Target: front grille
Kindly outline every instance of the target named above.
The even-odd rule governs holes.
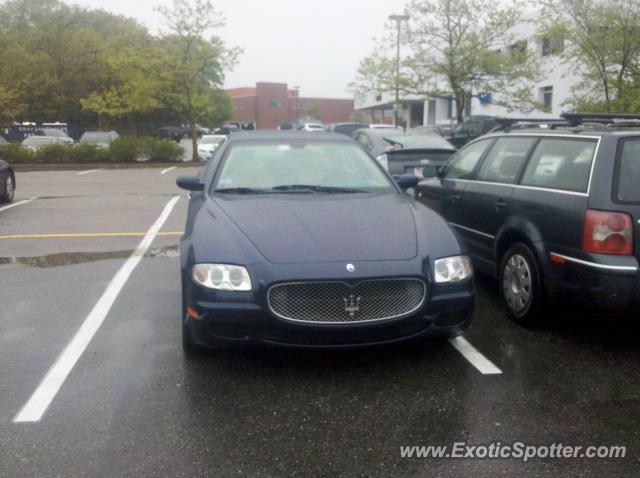
[[[353,286],[343,282],[303,282],[282,284],[274,286],[269,290],[268,299],[270,309],[278,317],[291,321],[315,323],[351,323],[375,321],[401,317],[411,314],[421,307],[425,299],[426,287],[423,281],[416,279],[382,279],[365,281]]]

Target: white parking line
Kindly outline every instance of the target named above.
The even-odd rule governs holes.
[[[91,169],[93,170],[89,170],[78,172],[77,175],[79,175],[79,176],[88,174],[99,171],[101,169]]]
[[[16,207],[22,205],[29,203],[38,198],[34,197],[29,199],[10,204],[6,206],[0,208],[0,212]]]
[[[28,401],[14,418],[12,422],[36,422],[40,420],[55,397],[69,374],[82,355],[96,333],[104,321],[114,303],[130,276],[141,260],[169,216],[180,197],[175,195],[166,205],[161,214],[131,255],[118,271],[75,335],[51,367]]]
[[[458,336],[449,340],[453,347],[482,374],[489,375],[502,374],[502,371],[483,355],[462,336]]]
[[[163,175],[164,175],[169,172],[176,169],[176,166],[172,167],[170,167],[163,170],[162,170],[160,174]]]

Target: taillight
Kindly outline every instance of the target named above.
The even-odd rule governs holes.
[[[632,219],[630,215],[625,213],[588,210],[585,219],[582,247],[584,251],[593,253],[619,255],[633,255],[633,232]]]

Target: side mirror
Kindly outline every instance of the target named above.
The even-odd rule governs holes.
[[[401,189],[406,190],[415,187],[419,182],[419,177],[412,175],[408,174],[406,175],[402,175],[396,178],[396,182]]]
[[[190,191],[204,191],[204,184],[198,177],[194,176],[179,176],[176,180],[176,185],[182,189]]]

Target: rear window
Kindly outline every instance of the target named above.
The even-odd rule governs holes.
[[[628,140],[622,142],[622,149],[618,168],[617,193],[618,200],[626,202],[640,202],[640,139]]]
[[[521,183],[523,185],[577,192],[587,192],[593,159],[597,141],[586,139],[549,138],[544,138],[539,143],[531,157]]]

